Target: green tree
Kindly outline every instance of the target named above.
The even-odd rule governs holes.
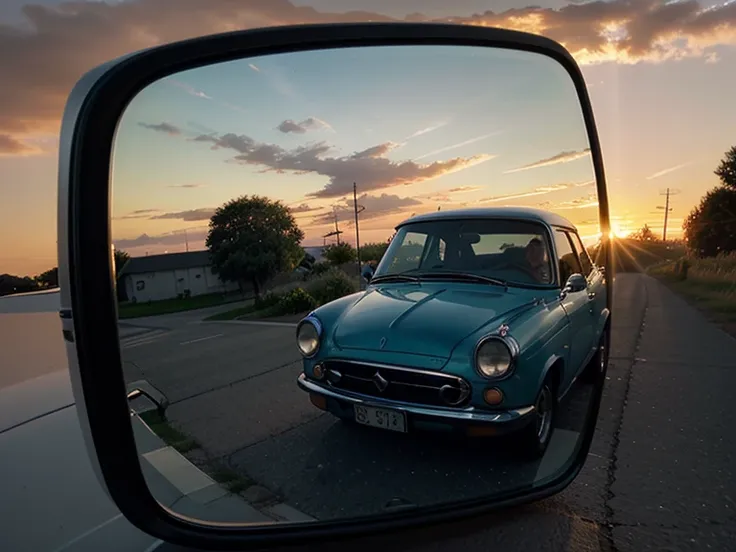
[[[36,282],[38,283],[40,287],[58,287],[58,266],[46,271],[35,277]]]
[[[730,150],[726,152],[718,167],[714,172],[720,179],[723,185],[735,190],[736,190],[736,146],[730,148]]]
[[[130,258],[130,255],[125,251],[121,249],[114,249],[114,263],[116,278],[119,278],[121,272],[123,268]]]
[[[632,233],[628,237],[631,239],[639,241],[658,241],[657,237],[646,223],[642,228]]]
[[[339,244],[331,244],[324,249],[323,256],[326,259],[333,265],[338,266],[353,261],[357,260],[357,251],[349,244],[344,242]]]
[[[736,189],[726,186],[721,186],[712,189],[706,193],[697,207],[693,209],[683,223],[684,234],[688,249],[698,257],[710,257],[736,250]]]
[[[206,244],[209,251],[214,271],[224,280],[236,282],[240,285],[246,282],[251,282],[257,298],[260,298],[263,287],[267,281],[281,272],[293,270],[304,257],[304,251],[300,245],[304,235],[286,206],[281,203],[262,196],[253,195],[239,197],[228,202],[217,208],[210,221]]]
[[[387,242],[382,243],[369,243],[362,245],[360,249],[361,253],[361,261],[374,261],[379,262],[385,253],[388,247],[389,243]]]

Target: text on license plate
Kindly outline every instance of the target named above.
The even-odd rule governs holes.
[[[356,422],[365,425],[400,432],[407,432],[406,425],[406,418],[404,413],[395,410],[371,407],[359,405],[354,405],[355,417]]]

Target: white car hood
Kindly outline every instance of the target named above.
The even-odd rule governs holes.
[[[0,520],[0,549],[16,552],[54,552],[141,551],[151,550],[159,541],[137,529],[125,519],[100,486],[90,464],[78,420],[67,369],[61,370],[5,388],[0,389],[0,469],[3,481],[0,502],[4,513]]]

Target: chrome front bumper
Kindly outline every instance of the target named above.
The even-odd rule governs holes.
[[[338,402],[341,410],[345,410],[341,405],[348,405],[352,411],[352,405],[363,405],[371,407],[392,409],[406,413],[412,420],[424,422],[432,422],[452,426],[495,426],[502,430],[513,430],[526,425],[531,419],[534,412],[534,406],[528,406],[524,408],[500,411],[485,411],[470,407],[458,409],[424,406],[405,403],[338,390],[309,379],[303,373],[298,376],[297,383],[302,390],[325,398],[328,402],[328,410],[339,415],[333,408],[329,408],[331,402]]]

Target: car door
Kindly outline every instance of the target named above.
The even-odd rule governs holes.
[[[565,385],[578,374],[588,357],[594,332],[591,322],[591,306],[587,288],[580,291],[570,291],[561,294],[561,304],[567,314],[570,325],[569,360],[570,370],[566,370]],[[572,241],[567,230],[558,228],[554,232],[556,251],[560,275],[560,282],[563,289],[568,278],[573,274],[583,274],[583,269]]]
[[[603,272],[594,264],[582,242],[580,236],[575,232],[570,232],[570,237],[580,260],[583,271],[588,283],[588,294],[591,319],[591,323],[594,327],[593,343],[591,343],[591,350],[594,351],[597,346],[603,326],[601,316],[601,314],[607,306],[605,279]]]

